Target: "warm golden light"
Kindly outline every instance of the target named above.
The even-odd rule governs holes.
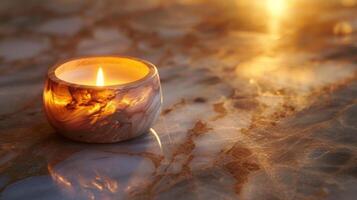
[[[55,75],[60,79],[67,82],[82,85],[97,86],[101,87],[118,85],[125,84],[137,81],[143,78],[150,73],[150,69],[146,64],[136,60],[127,58],[99,57],[91,57],[93,58],[79,59],[67,62],[56,68]]]
[[[357,5],[357,0],[341,0],[341,4],[344,6],[348,7],[352,7]]]
[[[336,23],[333,28],[333,33],[336,35],[340,35],[342,36],[351,34],[353,31],[352,25],[349,22],[345,21],[341,21],[337,23]]]
[[[278,16],[282,15],[283,11],[284,12],[285,7],[285,3],[284,1],[286,0],[267,0],[267,6],[268,10],[271,15]]]
[[[287,17],[288,11],[288,6],[289,0],[265,0],[265,3],[267,15],[267,23],[268,31],[274,39],[278,39],[281,35],[283,30],[281,26],[282,26],[283,20]]]
[[[96,84],[98,86],[104,86],[104,76],[103,72],[102,67],[99,67],[97,71],[97,75]]]

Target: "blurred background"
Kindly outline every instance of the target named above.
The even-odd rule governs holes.
[[[207,67],[211,70],[219,70],[211,66],[221,65],[220,69],[238,70],[238,77],[242,75],[249,79],[269,73],[287,64],[304,66],[302,59],[309,61],[351,59],[356,51],[355,31],[357,26],[356,16],[357,2],[353,0],[254,0],[250,1],[228,0],[223,1],[205,0],[137,0],[133,1],[119,0],[88,1],[80,0],[1,0],[0,5],[0,75],[2,84],[11,84],[20,74],[12,78],[11,74],[20,69],[26,76],[20,79],[39,80],[39,76],[44,75],[48,67],[62,59],[87,55],[112,54],[123,54],[145,58],[161,67],[178,65]],[[292,78],[296,81],[307,81],[308,75],[296,74],[301,78]]]

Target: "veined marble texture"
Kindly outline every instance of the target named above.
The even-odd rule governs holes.
[[[207,0],[104,0],[100,1],[68,0],[38,0],[34,1],[2,0],[0,7],[0,199],[193,199],[296,200],[305,199],[354,200],[357,196],[357,76],[357,1],[351,0],[257,0],[249,1],[229,0],[225,1]],[[113,144],[88,144],[72,142],[57,135],[47,122],[42,107],[42,92],[48,68],[58,61],[78,56],[103,55],[126,55],[143,58],[158,66],[163,90],[163,107],[161,115],[149,133],[129,141]]]

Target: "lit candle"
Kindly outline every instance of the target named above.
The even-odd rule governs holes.
[[[157,70],[154,65],[145,61],[139,59],[126,57],[104,57],[89,57],[72,60],[55,66],[49,70],[43,96],[45,112],[50,123],[58,132],[68,138],[79,141],[98,143],[107,143],[125,140],[138,136],[148,131],[160,113],[162,99],[159,76]]]

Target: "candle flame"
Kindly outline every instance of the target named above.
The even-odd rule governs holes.
[[[104,86],[104,77],[102,67],[99,67],[97,71],[97,75],[96,84],[98,86]]]

